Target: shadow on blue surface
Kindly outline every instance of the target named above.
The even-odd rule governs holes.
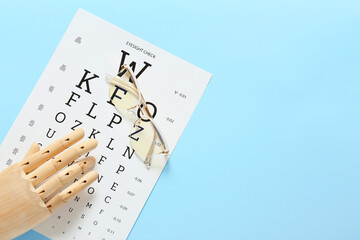
[[[31,230],[22,235],[14,239],[15,240],[50,240],[50,239],[44,236],[33,230]]]

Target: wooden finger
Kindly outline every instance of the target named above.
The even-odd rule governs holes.
[[[84,134],[84,130],[82,129],[78,129],[60,139],[54,142],[43,149],[31,155],[24,158],[20,164],[25,172],[25,173],[29,173],[30,172],[45,162],[64,150],[77,142],[83,138]]]
[[[39,151],[40,149],[40,147],[38,143],[34,142],[33,142],[28,151],[24,157],[25,158]]]
[[[87,157],[82,159],[83,160],[78,161],[54,176],[46,182],[37,188],[36,191],[40,196],[43,200],[44,200],[56,191],[62,187],[66,184],[73,180],[80,175],[80,174],[85,172],[91,168],[94,167],[95,163],[95,158],[91,156]]]
[[[77,194],[82,190],[87,187],[98,178],[98,173],[94,171],[91,171],[85,175],[79,180],[74,183],[67,188],[62,191],[46,202],[46,205],[50,212],[53,212],[65,204],[69,200]]]
[[[97,147],[98,141],[95,139],[89,139],[77,145],[72,147],[54,158],[48,161],[27,175],[27,176],[31,183],[35,186],[42,182],[49,177],[70,163],[86,153],[92,150]]]

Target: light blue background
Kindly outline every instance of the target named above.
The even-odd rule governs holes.
[[[212,79],[173,154],[132,231],[128,239],[247,239],[301,240],[308,239],[360,239],[360,112],[359,108],[360,94],[360,2],[340,0],[248,1],[142,1],[62,1],[58,3],[47,1],[12,1],[2,3],[0,9],[0,112],[0,141],[4,138],[48,62],[77,9],[81,7],[158,46],[214,74]],[[43,239],[32,231],[17,239]]]

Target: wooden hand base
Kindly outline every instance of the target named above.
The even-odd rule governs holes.
[[[27,177],[19,163],[17,163],[3,171],[0,175],[0,239],[3,240],[11,239],[22,234],[31,229],[43,221],[51,215],[51,213]]]

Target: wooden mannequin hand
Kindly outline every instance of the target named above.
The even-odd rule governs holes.
[[[91,138],[64,151],[84,137],[84,130],[78,129],[41,150],[38,144],[34,143],[30,148],[24,159],[20,162],[14,164],[0,173],[0,240],[12,239],[31,229],[49,217],[53,211],[60,207],[80,191],[88,186],[97,179],[98,175],[95,171],[91,171],[62,191],[55,195],[56,191],[95,165],[95,158],[91,156],[83,159],[74,163],[68,167],[65,166],[71,163],[82,155],[94,149],[97,145],[97,140]],[[44,183],[41,183],[53,175],[55,175]],[[65,167],[58,175],[57,171]]]

